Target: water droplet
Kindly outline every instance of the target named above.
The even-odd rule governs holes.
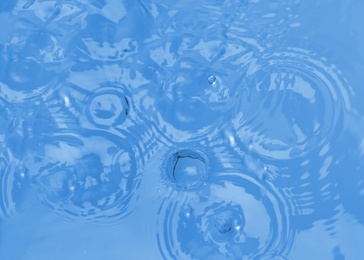
[[[167,174],[169,177],[177,186],[186,188],[199,186],[203,184],[207,176],[208,165],[207,164],[207,159],[202,153],[190,150],[180,150],[182,151],[175,152],[169,159],[167,167]]]
[[[208,81],[210,85],[214,85],[215,84],[217,79],[216,78],[215,76],[210,76],[208,79]]]
[[[126,97],[122,96],[118,93],[111,91],[106,91],[102,93],[99,93],[93,97],[90,103],[89,108],[89,113],[90,121],[99,126],[108,126],[113,125],[117,123],[119,124],[125,121],[126,117],[129,112],[129,102]]]

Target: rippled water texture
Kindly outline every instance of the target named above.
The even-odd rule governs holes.
[[[0,259],[329,259],[361,259],[364,252],[361,242],[364,238],[364,107],[363,102],[364,62],[363,3],[356,1],[249,0],[235,1],[70,0],[66,1],[8,0],[0,3]]]

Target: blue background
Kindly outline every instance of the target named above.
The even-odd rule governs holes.
[[[359,259],[363,256],[364,226],[364,75],[364,1],[265,0],[183,1],[113,0],[21,1],[1,0],[0,8],[0,259],[308,259]]]

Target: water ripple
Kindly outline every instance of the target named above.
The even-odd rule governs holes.
[[[206,258],[213,259],[240,259],[244,257],[255,259],[268,254],[283,254],[288,251],[293,238],[289,228],[289,219],[290,214],[287,203],[277,190],[267,183],[261,183],[249,176],[239,172],[227,172],[210,179],[208,184],[194,192],[178,192],[171,189],[162,203],[158,213],[159,217],[158,246],[164,258],[183,259],[197,258],[202,259]]]
[[[29,17],[29,13],[20,11],[17,15],[7,17],[12,23],[15,29],[11,35],[6,30],[5,35],[10,39],[4,44],[0,61],[2,65],[0,71],[0,88],[1,96],[12,102],[19,102],[26,101],[38,98],[57,86],[58,82],[67,72],[67,63],[64,56],[65,52],[64,48],[69,39],[62,39],[58,36],[63,33],[56,29],[52,30],[50,27],[39,25]]]
[[[18,212],[18,210],[24,199],[26,193],[25,192],[28,187],[29,181],[26,168],[22,166],[22,164],[12,156],[10,152],[4,147],[4,143],[0,140],[0,192],[0,222],[6,219],[11,217]]]
[[[50,101],[54,103],[58,108],[62,108],[63,113],[68,113],[69,117],[74,118],[81,127],[86,128],[90,128],[110,130],[111,131],[116,128],[121,128],[125,129],[129,126],[134,124],[138,117],[134,111],[130,91],[124,86],[116,82],[103,82],[87,89],[81,86],[70,84],[64,84],[54,95],[50,97]]]
[[[358,117],[351,115],[347,115],[345,124],[347,128],[345,131],[342,131],[341,135],[337,134],[337,142],[334,147],[336,160],[336,164],[332,171],[333,176],[336,178],[335,181],[336,186],[340,195],[340,199],[346,211],[355,216],[359,223],[364,224],[364,182],[363,178],[364,168],[364,134],[362,130],[364,127],[364,119],[361,115],[359,119]]]
[[[229,48],[234,48],[234,44],[227,46],[221,46],[210,43],[227,55],[219,57],[209,66],[204,66],[210,58],[203,57],[200,50],[205,49],[201,46],[192,47],[179,46],[180,50],[172,52],[169,48],[169,42],[161,42],[167,49],[151,51],[151,58],[156,57],[154,61],[141,60],[147,66],[152,66],[154,75],[149,82],[141,86],[140,93],[145,92],[138,107],[143,116],[155,126],[159,134],[171,142],[180,141],[197,140],[206,136],[210,136],[221,130],[231,120],[234,105],[237,101],[239,96],[236,89],[239,85],[238,82],[242,81],[241,74],[232,71],[242,71],[241,64],[247,60],[249,50],[244,48],[238,50],[234,53],[227,53]],[[163,55],[172,55],[179,60],[169,65],[156,59]],[[158,55],[152,55],[154,51],[158,51]],[[236,58],[241,62],[237,65]],[[180,55],[179,51],[186,53]]]
[[[47,208],[55,211],[63,217],[91,221],[110,221],[124,217],[134,209],[134,201],[138,197],[137,192],[140,181],[140,161],[138,151],[133,150],[127,141],[105,132],[95,131],[88,131],[72,132],[68,130],[63,130],[49,137],[43,137],[38,141],[39,145],[30,151],[27,158],[29,174],[33,184],[41,200]]]
[[[309,154],[312,150],[319,149],[329,142],[342,114],[343,109],[350,107],[348,100],[348,93],[344,87],[345,83],[335,66],[327,66],[324,59],[315,59],[313,54],[309,55],[305,51],[294,49],[280,53],[266,53],[258,61],[254,72],[244,80],[244,93],[237,116],[234,121],[237,136],[255,152],[269,159],[278,159],[282,160],[300,157]]]
[[[63,219],[70,220],[69,230],[81,228],[80,222],[119,224],[116,230],[93,225],[87,232],[100,231],[108,236],[119,235],[121,243],[108,244],[110,255],[139,256],[146,252],[134,250],[142,244],[146,251],[158,254],[166,259],[287,259],[298,254],[302,239],[310,238],[313,245],[324,234],[336,241],[327,241],[335,257],[341,258],[355,247],[338,239],[340,230],[357,227],[351,221],[342,226],[349,214],[360,224],[364,224],[364,134],[364,122],[361,95],[360,59],[341,47],[360,43],[360,37],[352,37],[353,29],[346,20],[359,24],[356,16],[342,14],[342,7],[355,9],[355,5],[335,5],[332,9],[339,10],[340,29],[335,31],[312,19],[312,3],[296,0],[215,0],[185,1],[133,0],[78,0],[56,1],[32,0],[0,1],[0,24],[11,25],[0,29],[0,223],[6,227],[2,235],[9,245],[20,245],[25,255],[31,251],[33,234],[29,234],[29,226],[35,220],[45,241],[60,243],[63,237],[51,231],[63,227]],[[94,242],[88,241],[73,248],[82,255],[105,236],[98,236]],[[28,240],[14,242],[17,227],[29,235]],[[323,19],[329,26],[336,17],[335,12]],[[313,23],[319,27],[314,33],[310,28]],[[327,55],[329,59],[312,52],[308,49]],[[341,32],[330,39],[332,31]],[[6,245],[2,249],[17,252]],[[54,214],[60,218],[60,222],[54,221]],[[345,58],[352,62],[345,67]],[[46,229],[49,218],[53,223]]]

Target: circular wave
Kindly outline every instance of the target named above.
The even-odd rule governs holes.
[[[364,134],[362,130],[364,126],[364,119],[355,117],[351,118],[348,115],[346,124],[348,130],[337,136],[337,143],[333,144],[336,152],[335,158],[338,158],[331,172],[335,179],[336,180],[331,182],[334,183],[338,191],[340,200],[346,211],[356,218],[359,223],[364,224],[364,181],[363,177],[364,169]]]
[[[172,190],[163,201],[159,210],[158,232],[157,236],[159,249],[165,259],[241,259],[245,257],[249,259],[255,259],[270,254],[283,254],[289,250],[292,238],[289,228],[289,214],[287,204],[279,194],[271,185],[263,185],[246,174],[230,172],[217,176],[201,189],[195,192],[177,192]]]
[[[20,120],[17,120],[17,109],[10,103],[0,97],[0,123],[1,127],[0,132],[0,221],[10,217],[16,213],[18,208],[24,197],[24,189],[27,184],[28,177],[27,179],[26,169],[21,164],[19,160],[21,157],[22,151],[22,138],[19,130]]]
[[[130,99],[123,89],[119,87],[103,87],[93,92],[92,96],[89,99],[87,108],[86,113],[88,120],[96,126],[100,128],[107,128],[111,126],[119,125],[123,123],[128,115],[130,110]]]
[[[55,66],[59,62],[63,61],[64,50],[59,44],[54,34],[49,30],[39,28],[26,18],[22,17],[24,13],[12,21],[17,31],[13,35],[9,35],[10,41],[4,45],[3,55],[0,57],[0,61],[2,65],[0,69],[0,82],[1,96],[12,102],[23,102],[32,100],[43,95],[51,89],[56,87],[59,79],[63,76],[64,68]]]
[[[209,179],[214,177],[217,173],[235,169],[236,171],[246,169],[242,157],[247,155],[242,152],[237,152],[234,146],[236,145],[231,135],[231,131],[225,129],[225,131],[216,135],[210,135],[196,142],[190,141],[171,144],[167,143],[160,144],[159,148],[165,148],[165,152],[162,161],[160,170],[162,174],[161,178],[162,182],[167,187],[172,187],[177,190],[194,190],[198,189],[202,186],[208,185]],[[254,164],[252,161],[250,164]]]
[[[71,83],[64,84],[56,91],[45,100],[47,106],[50,114],[53,117],[59,128],[63,128],[72,129],[77,128],[97,130],[103,130],[119,136],[119,132],[128,131],[129,133],[139,135],[139,133],[147,130],[144,123],[140,119],[139,115],[135,112],[132,95],[128,89],[122,84],[112,81],[106,81],[94,84],[75,85]],[[138,125],[139,129],[129,130]]]
[[[21,102],[31,100],[36,98],[42,95],[49,89],[56,86],[57,76],[54,72],[49,71],[42,67],[42,65],[32,60],[20,59],[22,60],[6,61],[1,61],[1,63],[6,64],[1,71],[0,83],[0,87],[3,97],[12,102]]]
[[[25,195],[24,191],[28,184],[28,178],[26,169],[22,167],[20,163],[12,157],[10,153],[5,151],[0,154],[0,216],[0,220],[4,220],[14,215],[21,204],[23,200]],[[5,150],[1,141],[0,143],[0,149]]]
[[[239,106],[239,110],[234,122],[237,136],[253,151],[269,159],[278,159],[282,160],[301,157],[322,146],[329,141],[333,131],[337,125],[347,94],[343,87],[343,83],[335,67],[326,65],[323,60],[316,59],[302,51],[292,49],[288,52],[264,54],[257,62],[255,73],[250,73],[244,81],[243,97]]]
[[[132,148],[127,141],[106,132],[90,131],[79,132],[62,131],[52,136],[42,139],[39,147],[35,150],[30,151],[28,163],[29,174],[33,185],[37,191],[38,197],[46,207],[64,217],[71,219],[77,219],[91,221],[110,221],[123,218],[133,210],[133,203],[137,198],[137,191],[140,181],[140,161],[138,151]]]
[[[159,12],[156,18],[157,24],[163,29],[151,38],[145,41],[138,56],[138,64],[144,64],[141,73],[147,81],[141,87],[142,98],[138,108],[143,116],[153,124],[160,135],[172,142],[182,142],[198,140],[210,135],[214,135],[230,122],[229,118],[233,118],[233,108],[239,99],[240,93],[237,89],[245,74],[245,66],[249,66],[252,50],[257,48],[249,40],[236,37],[226,37],[230,28],[220,23],[214,23],[215,16],[210,14],[223,15],[219,10],[210,5],[205,9],[198,5],[198,10],[192,8],[188,9],[181,8],[185,3],[172,4],[169,9],[164,6],[158,6]]]
[[[202,152],[190,149],[180,149],[169,156],[166,167],[166,174],[171,182],[176,185],[177,188],[185,189],[198,187],[204,184],[208,176],[209,168],[209,162],[207,157]]]
[[[232,93],[232,89],[233,85],[224,85],[222,79],[217,75],[207,68],[201,69],[197,63],[191,61],[191,68],[186,69],[180,68],[181,64],[171,70],[170,77],[164,78],[160,78],[160,84],[159,86],[152,83],[147,86],[148,91],[146,96],[142,97],[140,110],[144,117],[152,122],[158,132],[158,134],[171,142],[177,141],[182,142],[200,139],[208,135],[212,135],[220,130],[229,121],[222,118],[232,117],[232,110],[235,97]],[[211,82],[211,77],[216,78]]]

